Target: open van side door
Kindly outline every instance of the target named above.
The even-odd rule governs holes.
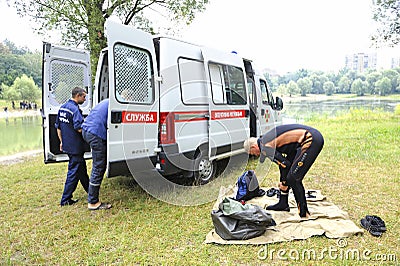
[[[43,137],[44,159],[45,163],[68,161],[68,156],[59,150],[60,143],[57,135],[57,131],[54,125],[55,123],[58,111],[61,105],[71,99],[71,92],[74,87],[81,87],[86,89],[87,93],[86,101],[80,107],[84,116],[88,115],[92,106],[92,93],[91,78],[90,55],[88,51],[79,49],[53,45],[49,43],[43,43],[42,74],[43,82],[42,93],[42,107],[41,111],[42,117]],[[90,158],[91,156],[89,144],[86,146],[85,158]]]
[[[246,83],[245,78],[242,59],[237,54],[231,53],[223,53],[209,48],[201,47],[204,62],[207,82],[209,89],[209,111],[210,115],[209,122],[209,155],[211,160],[214,158],[218,159],[227,155],[231,156],[243,152],[243,141],[249,137],[249,109],[247,101]]]
[[[119,175],[128,175],[134,171],[139,171],[154,168],[156,157],[158,150],[159,88],[156,56],[153,41],[153,36],[145,32],[108,20],[105,25],[108,43],[109,87],[109,110],[108,133],[108,177]]]

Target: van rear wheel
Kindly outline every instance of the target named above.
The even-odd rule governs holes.
[[[196,153],[195,157],[194,178],[194,184],[197,185],[203,185],[208,183],[214,178],[216,171],[216,165],[214,161],[210,161],[207,154],[203,151],[199,151],[201,152]]]

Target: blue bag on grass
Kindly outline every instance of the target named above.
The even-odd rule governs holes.
[[[264,190],[259,188],[259,184],[256,176],[253,170],[248,170],[243,173],[238,179],[236,185],[237,189],[237,193],[235,199],[239,201],[243,200],[244,201],[250,200],[251,199],[255,197],[259,197],[264,195],[265,191]]]

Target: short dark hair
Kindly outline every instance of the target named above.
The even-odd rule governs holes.
[[[72,98],[76,98],[74,97],[84,94],[82,93],[86,93],[86,90],[80,87],[76,87],[72,89]]]

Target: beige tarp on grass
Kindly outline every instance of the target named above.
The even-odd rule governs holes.
[[[263,235],[258,237],[246,240],[223,240],[213,229],[208,233],[206,237],[205,243],[230,244],[264,244],[296,240],[306,239],[312,236],[323,235],[329,238],[341,238],[363,233],[363,229],[359,228],[353,221],[349,220],[347,212],[342,210],[332,203],[328,201],[324,195],[319,190],[315,190],[312,194],[316,198],[307,198],[308,206],[311,216],[308,218],[300,218],[297,209],[293,194],[289,193],[289,198],[290,212],[280,211],[268,211],[276,222],[276,226],[269,227]],[[265,196],[253,199],[245,203],[258,205],[264,208],[269,205],[275,204],[278,200],[277,196],[271,197]],[[218,204],[226,197],[234,197],[235,194],[233,188],[226,188],[222,187],[218,199],[214,205],[213,209],[218,209]],[[269,188],[263,188],[266,192]]]

